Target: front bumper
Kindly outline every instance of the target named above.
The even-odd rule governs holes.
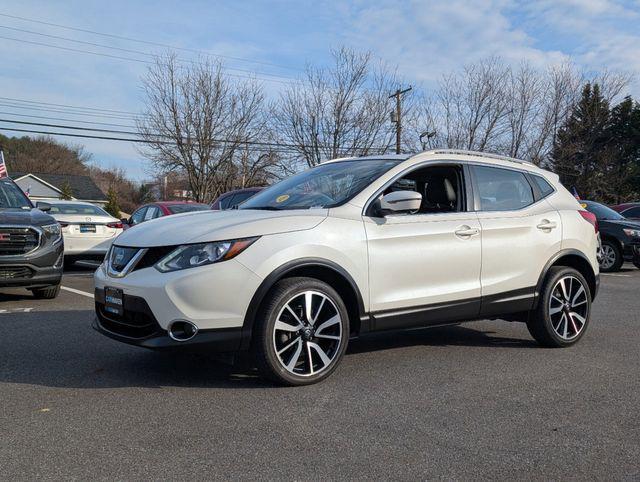
[[[176,341],[169,336],[167,331],[161,328],[145,300],[139,297],[124,295],[123,300],[124,315],[120,316],[114,315],[104,310],[105,302],[104,289],[95,289],[95,296],[96,316],[92,325],[95,330],[115,340],[132,345],[153,349],[173,349],[177,348],[183,350],[223,353],[237,352],[241,346],[242,336],[242,327],[206,330],[200,330],[195,337],[186,341]]]
[[[59,242],[53,245],[42,247],[27,255],[0,256],[0,287],[12,287],[39,288],[59,284],[61,280],[63,272],[62,253],[63,255],[63,243]]]
[[[640,241],[637,242],[627,243],[624,248],[624,257],[626,261],[640,262]]]

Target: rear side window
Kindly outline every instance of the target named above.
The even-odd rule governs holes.
[[[534,203],[534,197],[531,187],[524,173],[514,170],[490,167],[478,166],[473,166],[480,199],[480,209],[483,211],[497,211],[518,210]]]
[[[622,212],[623,215],[628,218],[640,218],[640,207],[635,207],[626,210]]]
[[[225,210],[229,208],[232,200],[233,200],[234,196],[234,194],[230,194],[222,199],[219,203],[219,206],[221,210]]]
[[[542,177],[537,175],[531,175],[534,181],[540,192],[542,198],[547,196],[554,192],[554,188]]]

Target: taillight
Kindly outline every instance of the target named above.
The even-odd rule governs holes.
[[[596,215],[588,211],[584,210],[579,210],[580,215],[588,222],[593,226],[596,233],[598,233],[599,229],[597,220]]]
[[[108,223],[106,226],[109,228],[119,229],[123,229],[123,223],[121,222],[117,222],[113,223]]]

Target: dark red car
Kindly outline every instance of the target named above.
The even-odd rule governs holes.
[[[234,208],[254,195],[264,189],[264,187],[252,187],[248,188],[240,189],[227,192],[219,196],[211,205],[211,209],[216,210],[225,210]]]
[[[189,212],[211,210],[210,206],[206,204],[184,201],[165,201],[146,204],[136,209],[128,220],[123,219],[122,221],[125,229],[149,220],[164,216]]]
[[[619,213],[625,217],[625,218],[633,220],[640,221],[640,202],[632,202],[630,203],[625,203],[614,206],[611,206],[611,208]]]

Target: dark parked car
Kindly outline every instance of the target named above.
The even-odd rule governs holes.
[[[591,201],[581,201],[585,209],[595,214],[598,222],[602,244],[600,267],[602,272],[618,271],[625,260],[633,262],[636,267],[640,268],[640,223],[628,219],[612,209],[604,205]]]
[[[184,201],[165,201],[146,204],[136,209],[129,219],[122,219],[123,225],[125,229],[149,220],[165,216],[195,211],[200,211],[211,210],[210,206],[206,204]]]
[[[45,213],[50,207],[49,203],[40,202],[37,209],[18,186],[9,178],[1,178],[0,183],[0,287],[23,287],[31,291],[36,298],[49,299],[54,298],[58,295],[63,269],[63,242],[60,225],[53,217]]]
[[[611,206],[611,208],[621,214],[626,218],[636,221],[640,221],[640,202],[636,202],[632,203],[625,203],[614,206]]]
[[[264,189],[264,187],[253,187],[249,188],[240,189],[227,192],[219,196],[211,205],[211,209],[216,210],[222,210],[233,209],[257,193]]]

